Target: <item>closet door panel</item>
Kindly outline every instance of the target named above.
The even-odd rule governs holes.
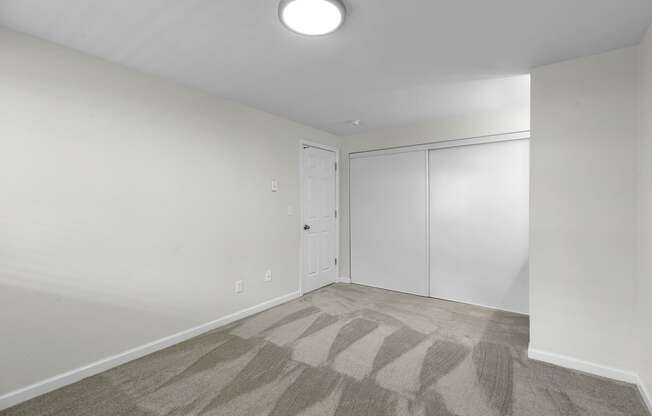
[[[529,140],[516,140],[510,141],[432,150],[429,153],[430,220],[430,293],[432,297],[458,301],[518,312],[527,313],[529,306],[528,282],[529,220]]]
[[[419,295],[428,296],[427,209],[427,151],[415,151],[393,154],[376,155],[362,158],[351,158],[350,163],[351,252],[351,278],[354,283]]]

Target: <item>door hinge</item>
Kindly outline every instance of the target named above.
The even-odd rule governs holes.
[[[338,259],[336,258],[334,260],[336,266],[338,263]]]
[[[336,172],[337,170],[337,162],[334,163],[335,169]]]
[[[337,210],[334,211],[335,218],[337,218],[338,214]]]

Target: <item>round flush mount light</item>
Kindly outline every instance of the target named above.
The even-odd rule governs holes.
[[[292,31],[303,35],[312,36],[326,35],[335,31],[343,24],[346,13],[345,5],[339,0],[282,0],[279,5],[279,17],[281,21],[286,27]]]

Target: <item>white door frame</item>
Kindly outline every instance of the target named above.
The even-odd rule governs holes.
[[[340,279],[340,242],[339,238],[340,232],[340,218],[341,216],[339,191],[340,187],[340,151],[338,147],[323,144],[306,140],[300,140],[299,147],[299,162],[300,187],[299,222],[297,225],[301,231],[299,265],[299,290],[300,296],[304,295],[303,281],[304,275],[303,265],[304,257],[304,234],[303,230],[304,220],[304,203],[303,199],[304,193],[304,147],[311,147],[333,152],[335,153],[335,158],[337,165],[337,170],[335,176],[335,205],[337,212],[335,220],[335,238],[336,242],[335,253],[337,261],[335,266],[336,276],[334,284]]]

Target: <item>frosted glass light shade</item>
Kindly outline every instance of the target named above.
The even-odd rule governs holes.
[[[343,4],[338,0],[282,0],[279,6],[279,16],[283,24],[292,31],[301,34],[311,36],[317,36],[331,33],[338,29],[343,23],[345,15],[345,9]]]

